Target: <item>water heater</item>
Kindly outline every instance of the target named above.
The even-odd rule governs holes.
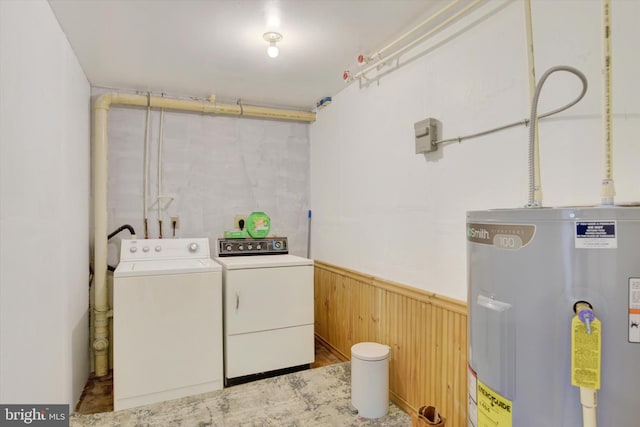
[[[469,427],[526,427],[530,426],[575,427],[584,425],[579,388],[572,384],[577,378],[587,379],[598,376],[597,405],[597,421],[600,426],[630,427],[639,425],[640,391],[640,207],[602,207],[551,208],[474,211],[467,213],[469,339],[468,359],[469,391]],[[575,324],[577,303],[588,304],[599,324],[585,340],[598,341],[598,349],[586,354],[576,347],[581,345],[572,334],[572,328],[584,332],[589,325]],[[587,363],[587,368],[576,369],[574,363]]]

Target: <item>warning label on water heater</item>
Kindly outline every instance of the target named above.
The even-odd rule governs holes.
[[[616,221],[575,221],[575,248],[608,249],[617,248]]]
[[[512,427],[512,401],[499,394],[484,384],[478,378],[477,383],[477,410],[478,414],[477,423],[477,427]]]

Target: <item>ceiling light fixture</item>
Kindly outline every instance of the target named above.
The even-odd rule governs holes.
[[[275,43],[282,40],[282,35],[276,32],[267,32],[263,34],[263,39],[268,42],[269,42],[269,46],[267,50],[267,54],[272,58],[278,57],[279,52],[278,48]]]

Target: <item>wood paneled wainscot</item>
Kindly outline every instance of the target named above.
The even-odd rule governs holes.
[[[389,345],[391,349],[389,385],[391,400],[410,413],[423,405],[434,405],[447,419],[447,426],[462,427],[467,425],[467,308],[466,303],[315,260],[315,338],[322,340],[337,355],[343,360],[349,360],[351,346],[359,342],[370,341]]]

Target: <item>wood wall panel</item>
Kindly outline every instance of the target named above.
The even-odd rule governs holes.
[[[343,360],[349,360],[351,345],[369,340],[391,346],[390,373],[389,382],[391,399],[410,413],[423,405],[435,405],[447,419],[447,427],[467,426],[467,308],[465,303],[397,283],[385,280],[319,261],[315,261],[315,333],[323,341]]]

